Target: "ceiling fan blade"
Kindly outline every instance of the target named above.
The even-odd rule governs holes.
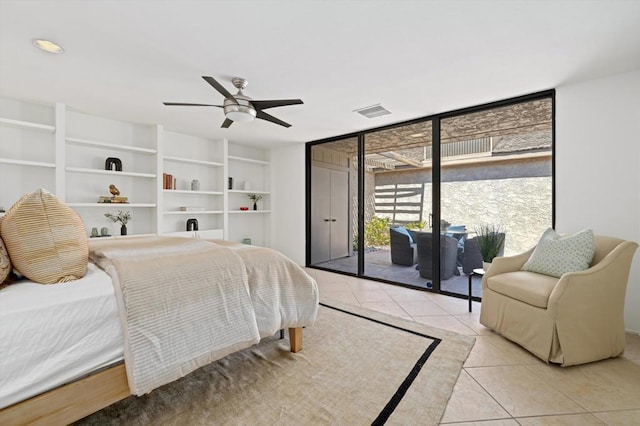
[[[208,76],[202,76],[202,78],[206,81],[220,93],[226,98],[229,99],[233,100],[237,105],[238,103],[234,96],[229,92],[219,83],[212,77]]]
[[[223,106],[221,105],[201,104],[193,103],[181,103],[167,102],[163,102],[164,105],[169,106],[203,106],[218,107],[223,108]]]
[[[221,127],[222,128],[229,128],[233,122],[233,121],[227,118],[223,123]]]
[[[250,100],[251,104],[257,109],[264,109],[282,106],[301,104],[303,104],[303,101],[299,99],[285,99],[281,100]]]
[[[264,112],[260,110],[256,110],[256,116],[257,118],[272,122],[280,125],[287,128],[291,126],[291,125],[283,121]]]

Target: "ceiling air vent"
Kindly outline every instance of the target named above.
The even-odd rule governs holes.
[[[373,118],[385,115],[391,114],[391,112],[386,109],[379,104],[373,105],[354,110],[354,112],[359,113],[365,117],[369,118]]]

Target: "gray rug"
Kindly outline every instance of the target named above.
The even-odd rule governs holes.
[[[241,351],[200,369],[177,381],[162,387],[143,397],[130,397],[77,422],[82,425],[293,425],[328,424],[336,425],[401,424],[435,425],[439,423],[462,366],[474,343],[474,339],[361,308],[349,306],[333,301],[324,301],[320,308],[317,323],[304,329],[304,350],[297,354],[289,353],[288,340],[280,340],[276,337],[264,339],[259,345]]]

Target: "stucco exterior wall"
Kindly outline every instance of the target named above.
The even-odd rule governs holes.
[[[441,179],[441,218],[453,225],[465,225],[472,238],[475,226],[485,223],[502,225],[506,233],[505,255],[514,255],[527,250],[536,244],[541,234],[552,225],[552,192],[551,161],[549,157],[522,161],[512,161],[490,165],[470,165],[459,167],[443,168]],[[429,169],[376,173],[375,187],[389,188],[399,184],[417,186],[425,182],[423,209],[423,216],[426,220],[432,212],[432,192],[431,173]],[[398,214],[396,220],[414,220],[413,216]],[[404,199],[404,201],[419,201],[418,196]]]

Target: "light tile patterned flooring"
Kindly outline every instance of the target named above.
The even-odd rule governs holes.
[[[473,313],[469,313],[466,300],[414,290],[314,269],[307,268],[308,273],[317,279],[321,295],[346,303],[364,307],[447,330],[476,337],[476,342],[464,366],[440,424],[456,425],[640,425],[640,336],[627,333],[627,347],[624,354],[619,358],[566,368],[545,364],[521,348],[482,326],[479,322],[480,303],[473,302]]]

